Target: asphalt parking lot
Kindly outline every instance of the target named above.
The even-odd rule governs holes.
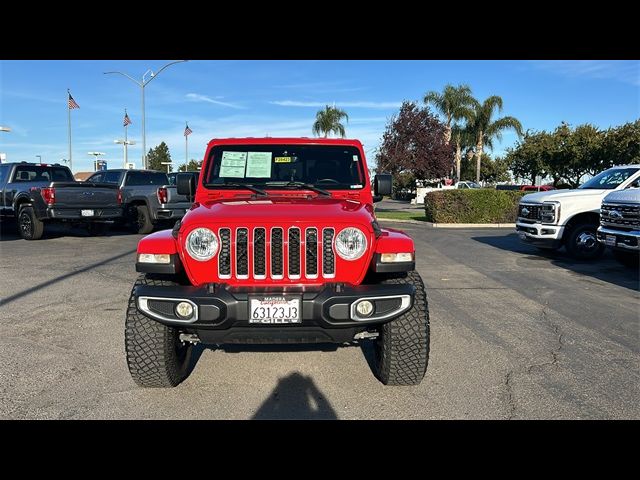
[[[198,361],[191,376],[177,388],[166,390],[136,388],[127,371],[123,344],[124,314],[131,286],[137,274],[134,269],[136,243],[142,236],[114,232],[104,237],[89,237],[81,230],[50,229],[44,240],[31,242],[20,240],[14,230],[3,224],[0,239],[0,290],[2,297],[0,321],[0,419],[125,419],[142,418],[210,419],[291,418],[396,419],[640,419],[640,312],[638,272],[620,267],[609,254],[595,264],[570,261],[562,253],[541,255],[535,248],[520,244],[512,229],[435,229],[417,224],[383,223],[406,230],[417,242],[417,266],[428,287],[432,329],[430,365],[422,385],[411,387],[385,387],[374,378],[367,360],[371,350],[359,347],[236,347],[225,349],[198,348]]]

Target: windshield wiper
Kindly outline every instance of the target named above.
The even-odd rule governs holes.
[[[291,181],[287,182],[268,182],[264,185],[271,186],[294,187],[299,187],[311,190],[326,196],[331,196],[331,193],[312,184],[298,181]]]
[[[251,191],[259,195],[264,196],[268,196],[267,192],[254,186],[249,184],[234,183],[212,184],[210,183],[205,185],[207,187],[226,187],[243,188]]]

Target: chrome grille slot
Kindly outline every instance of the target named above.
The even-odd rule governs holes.
[[[289,278],[294,278],[292,279],[300,278],[300,229],[296,227],[290,227],[288,233],[288,270]]]
[[[317,228],[307,228],[305,235],[305,273],[307,278],[317,278],[318,274],[318,247]]]
[[[283,278],[283,262],[284,258],[283,253],[283,229],[279,227],[275,227],[271,229],[271,239],[270,246],[271,254],[270,258],[271,262],[271,277],[275,279],[279,279]]]
[[[235,257],[236,263],[236,274],[238,278],[243,279],[248,278],[248,228],[238,228],[236,231],[236,252]]]
[[[323,276],[330,278],[335,276],[335,261],[333,249],[333,239],[336,231],[332,228],[323,228],[323,234],[322,249],[323,255],[322,260]]]
[[[219,230],[220,242],[220,249],[218,265],[220,278],[231,278],[231,230],[228,228],[222,228]]]
[[[253,271],[255,279],[262,279],[266,278],[266,268],[265,264],[266,260],[266,253],[265,238],[266,232],[265,228],[260,227],[253,230]]]

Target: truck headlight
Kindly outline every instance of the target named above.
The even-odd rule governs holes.
[[[345,260],[357,260],[366,252],[367,244],[366,237],[360,229],[353,227],[349,227],[342,230],[335,238],[335,247],[339,256]]]
[[[557,211],[558,209],[556,203],[543,203],[540,210],[540,220],[544,223],[555,223],[557,219]]]
[[[187,236],[186,243],[186,247],[187,251],[192,258],[198,261],[208,261],[216,255],[219,246],[219,242],[215,234],[207,228],[196,228]]]

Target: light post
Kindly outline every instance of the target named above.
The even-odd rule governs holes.
[[[88,152],[88,155],[90,155],[94,156],[94,171],[97,171],[97,163],[99,159],[100,156],[105,156],[106,154],[107,153],[99,152]]]
[[[170,173],[170,167],[172,164],[172,162],[161,162],[162,165],[167,165],[167,173]]]
[[[178,63],[186,62],[188,60],[177,60],[169,63],[165,65],[156,73],[149,69],[143,75],[141,81],[139,81],[127,74],[119,71],[104,72],[104,74],[119,74],[124,76],[135,83],[141,88],[142,108],[142,165],[144,169],[147,169],[146,154],[146,141],[145,118],[145,86],[155,78],[165,69],[171,65]],[[145,80],[146,74],[150,74],[150,79]]]
[[[40,155],[35,155],[36,158],[39,158],[39,163],[42,163],[42,156]]]
[[[128,145],[135,145],[135,142],[130,140],[124,140],[120,139],[118,140],[114,140],[114,143],[118,144],[122,144],[124,148],[124,161],[123,168],[127,169],[128,159],[128,148],[127,150]]]

